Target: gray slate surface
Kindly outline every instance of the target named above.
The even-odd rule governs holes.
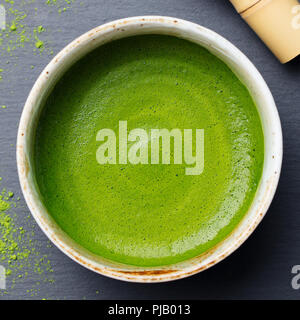
[[[83,0],[77,1],[71,9],[60,16],[56,11],[52,11],[39,0],[35,5],[41,14],[32,18],[32,25],[44,25],[48,31],[43,37],[47,39],[55,54],[73,39],[92,28],[114,19],[140,15],[167,15],[192,21],[218,32],[237,46],[252,60],[267,82],[275,98],[282,122],[284,137],[284,158],[282,174],[277,194],[267,215],[259,227],[243,246],[231,256],[213,268],[190,278],[170,283],[145,285],[121,282],[98,275],[76,264],[54,247],[48,249],[46,236],[37,228],[35,237],[42,247],[42,251],[49,255],[54,271],[54,284],[41,284],[38,293],[32,298],[73,299],[213,299],[300,299],[300,292],[291,288],[291,269],[293,265],[300,264],[300,106],[300,57],[286,65],[281,65],[235,12],[227,0]],[[25,100],[35,80],[50,58],[46,54],[33,56],[31,48],[18,51],[17,65],[7,76],[5,81],[0,82],[0,104],[8,105],[5,113],[0,111],[0,175],[5,182],[5,186],[15,191],[16,195],[21,197],[22,208],[16,210],[20,217],[29,213],[21,194],[16,170],[15,149],[10,145],[15,143],[18,123]],[[26,292],[34,280],[30,278],[0,299],[31,299]],[[6,61],[6,57],[0,56],[0,64]],[[36,65],[32,71],[30,65]],[[30,223],[35,224],[31,218]]]

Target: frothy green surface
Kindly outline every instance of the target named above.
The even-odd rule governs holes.
[[[122,263],[144,266],[154,266],[175,263],[200,254],[211,248],[225,238],[235,228],[249,208],[253,199],[261,177],[264,154],[263,133],[258,113],[248,91],[224,63],[204,49],[192,43],[172,37],[148,35],[119,40],[101,47],[75,65],[59,82],[48,99],[38,126],[35,151],[37,181],[46,207],[62,229],[81,245],[96,254]],[[136,128],[158,128],[205,129],[205,161],[203,174],[196,176],[185,176],[185,164],[179,165],[99,165],[96,160],[96,151],[101,143],[96,141],[97,132],[106,127],[118,131],[119,120],[128,120],[128,130]]]

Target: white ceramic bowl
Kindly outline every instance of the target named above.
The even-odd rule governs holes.
[[[141,282],[155,282],[168,281],[183,278],[207,269],[228,256],[244,242],[260,222],[268,209],[277,187],[282,163],[282,134],[279,116],[272,96],[263,78],[247,57],[229,42],[219,35],[207,29],[193,23],[170,17],[150,16],[123,19],[105,24],[92,30],[78,38],[61,51],[48,65],[41,74],[35,84],[26,102],[22,115],[19,128],[17,146],[17,162],[20,181],[24,196],[31,212],[38,224],[51,241],[68,256],[82,265],[98,273],[114,278],[128,281]],[[262,121],[265,141],[265,158],[262,178],[252,205],[239,225],[225,240],[209,251],[201,255],[183,262],[168,266],[145,268],[124,265],[107,260],[91,253],[80,246],[64,233],[48,213],[41,200],[35,179],[33,167],[33,148],[35,136],[35,131],[43,102],[57,81],[67,69],[82,57],[94,49],[110,41],[139,34],[161,34],[170,35],[188,40],[206,48],[226,63],[246,86],[251,94],[257,106]]]

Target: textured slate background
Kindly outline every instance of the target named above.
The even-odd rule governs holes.
[[[284,135],[284,158],[282,174],[277,194],[267,215],[256,231],[240,249],[227,259],[211,269],[193,277],[170,283],[145,285],[127,283],[114,280],[95,274],[78,265],[65,256],[56,248],[47,248],[47,239],[38,228],[35,234],[36,239],[50,258],[54,271],[54,284],[41,284],[35,299],[46,297],[56,299],[164,299],[296,299],[300,298],[300,292],[291,288],[291,266],[300,263],[300,128],[300,57],[286,65],[281,65],[235,12],[227,0],[83,0],[77,1],[71,9],[60,16],[56,11],[52,11],[40,1],[33,5],[39,9],[39,15],[32,18],[32,26],[41,24],[49,31],[42,36],[56,53],[72,40],[83,33],[94,27],[115,19],[139,15],[166,15],[189,20],[212,29],[231,41],[251,59],[266,80],[274,96],[281,117]],[[0,112],[0,174],[5,182],[5,186],[15,191],[16,196],[21,196],[22,208],[16,209],[19,217],[29,214],[21,194],[16,171],[15,150],[10,144],[15,144],[18,123],[24,102],[35,80],[50,58],[46,54],[33,56],[31,48],[18,51],[18,65],[7,75],[7,79],[0,83],[0,102],[8,106],[5,112]],[[31,299],[25,290],[32,285],[30,278],[0,299]],[[4,62],[5,57],[0,56],[0,62]],[[32,71],[30,65],[36,65]],[[34,224],[32,219],[28,222]]]

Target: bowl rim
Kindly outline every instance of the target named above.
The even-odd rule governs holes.
[[[140,16],[116,20],[97,27],[80,36],[59,52],[51,61],[42,72],[35,83],[28,97],[23,110],[19,126],[17,140],[17,165],[20,184],[25,200],[30,211],[37,223],[49,239],[63,252],[73,260],[85,267],[100,274],[116,279],[134,282],[164,282],[184,278],[207,269],[221,261],[237,249],[251,234],[265,215],[271,203],[278,185],[282,162],[283,145],[281,123],[273,97],[266,83],[256,68],[244,54],[232,44],[220,35],[208,29],[191,22],[176,18],[160,16]],[[256,195],[250,208],[240,223],[229,236],[213,248],[201,255],[179,263],[167,266],[145,268],[125,265],[116,263],[97,256],[89,252],[76,243],[59,228],[42,204],[41,197],[35,185],[33,165],[30,160],[30,148],[32,148],[34,127],[37,122],[43,99],[63,73],[80,58],[97,47],[114,40],[136,34],[167,34],[183,38],[203,46],[226,63],[246,85],[257,105],[257,108],[262,119],[265,138],[265,157],[262,178]]]

